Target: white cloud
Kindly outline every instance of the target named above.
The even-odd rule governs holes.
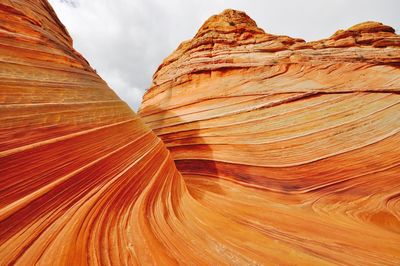
[[[400,30],[400,18],[397,13],[400,8],[400,1],[394,0],[369,1],[363,0],[341,0],[329,1],[311,0],[307,1],[289,0],[283,1],[251,0],[106,0],[50,0],[60,19],[64,23],[74,40],[74,47],[85,56],[88,61],[117,93],[120,97],[136,110],[141,102],[141,97],[145,90],[150,86],[153,73],[165,57],[169,54],[184,40],[191,38],[206,19],[210,16],[228,8],[243,10],[251,16],[261,28],[270,33],[287,35],[308,40],[314,40],[328,37],[338,29],[347,28],[357,23],[369,20],[379,21]]]

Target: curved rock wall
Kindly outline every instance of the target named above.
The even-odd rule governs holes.
[[[169,153],[161,141],[116,95],[88,64],[83,57],[72,48],[72,40],[46,1],[13,1],[0,2],[0,265],[129,265],[171,261],[157,236],[161,233],[157,226],[169,220],[159,215],[170,210],[168,204],[178,201],[186,192],[181,175],[177,172]],[[170,213],[170,219],[177,219],[175,213]]]
[[[266,34],[244,13],[230,10],[208,19],[193,40],[184,43],[158,68],[152,88],[145,95],[139,118],[116,95],[72,46],[72,40],[46,0],[3,0],[0,4],[0,265],[233,265],[285,264],[324,265],[334,264],[359,265],[395,265],[400,261],[399,238],[399,114],[399,38],[390,27],[374,22],[357,25],[326,40],[310,43],[288,37]],[[165,142],[169,150],[150,128]]]
[[[244,13],[232,10],[228,10],[207,20],[192,40],[183,43],[164,61],[155,74],[153,85],[145,94],[139,114],[169,148],[193,198],[228,221],[222,229],[226,235],[225,246],[243,248],[240,253],[267,263],[280,263],[307,264],[306,258],[321,259],[326,263],[353,265],[394,265],[400,261],[400,145],[400,38],[391,27],[375,22],[360,23],[344,31],[339,31],[327,39],[308,43],[300,39],[268,34],[257,27],[255,22]]]

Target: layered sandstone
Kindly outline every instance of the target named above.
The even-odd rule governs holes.
[[[368,22],[336,33],[329,39],[308,43],[300,39],[266,34],[244,13],[231,10],[210,18],[191,41],[185,42],[159,67],[151,89],[145,95],[139,118],[115,94],[73,47],[70,36],[46,0],[2,0],[0,7],[0,265],[221,265],[284,264],[327,265],[331,264],[394,265],[400,261],[399,238],[399,119],[399,38],[390,27],[378,23]],[[170,152],[182,174],[177,171]],[[169,150],[150,128],[166,143]]]
[[[296,38],[265,33],[245,13],[233,10],[227,10],[206,21],[192,40],[182,43],[160,66],[155,74],[152,86],[145,94],[139,114],[163,141],[171,152],[191,194],[199,205],[213,211],[206,218],[198,211],[197,219],[209,226],[208,236],[219,236],[218,251],[225,254],[226,262],[246,257],[251,263],[284,264],[397,265],[400,261],[400,112],[400,38],[391,27],[375,22],[365,22],[337,32],[327,39],[311,42]]]
[[[181,175],[177,172],[169,153],[161,141],[116,95],[72,46],[72,40],[48,3],[43,0],[28,1],[4,0],[0,2],[0,265],[128,265],[176,262],[160,236],[172,234],[172,229],[165,226],[172,220],[178,220],[177,215],[172,211],[176,204],[187,193]],[[162,213],[168,213],[170,217],[164,217]]]

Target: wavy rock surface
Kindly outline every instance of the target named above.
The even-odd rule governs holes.
[[[206,227],[204,235],[218,240],[206,246],[197,246],[202,250],[210,248],[227,262],[241,264],[262,263],[269,264],[396,265],[400,262],[400,38],[391,27],[375,22],[362,23],[336,33],[328,39],[310,42],[285,36],[267,34],[245,13],[232,10],[227,10],[206,21],[194,38],[181,44],[161,65],[155,74],[152,87],[145,94],[139,114],[168,147],[197,205],[211,211],[206,214],[194,207],[190,213],[196,217],[197,226]],[[187,222],[193,217],[184,217]]]
[[[72,40],[46,0],[1,0],[0,8],[0,265],[160,265],[189,264],[193,265],[314,264],[395,265],[400,261],[399,236],[399,114],[399,58],[398,37],[391,28],[377,23],[361,24],[319,42],[307,43],[299,39],[265,34],[245,13],[229,10],[207,21],[193,40],[183,44],[165,61],[156,74],[153,87],[146,94],[140,114],[168,146],[183,177],[177,170],[165,145],[116,95],[72,46]]]
[[[181,198],[187,194],[181,176],[177,171],[168,151],[160,140],[115,94],[93,70],[81,55],[72,48],[72,40],[47,1],[3,0],[0,4],[0,265],[126,265],[163,263],[176,261],[169,255],[164,235],[172,232],[166,227],[171,220],[179,220],[173,210]]]

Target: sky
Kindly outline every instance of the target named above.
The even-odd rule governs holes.
[[[337,29],[346,29],[357,23],[371,20],[378,21],[395,28],[397,33],[400,34],[400,0],[333,0],[329,1],[311,0],[192,0],[49,0],[60,19],[67,28],[74,41],[74,48],[82,54],[116,93],[136,111],[140,104],[144,92],[151,86],[152,76],[165,57],[172,53],[182,41],[192,38],[207,18],[228,8],[244,11],[257,22],[258,26],[269,33],[301,38],[310,41],[330,37]]]

